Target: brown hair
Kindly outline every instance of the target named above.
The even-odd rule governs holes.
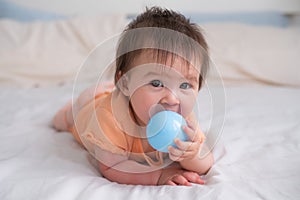
[[[120,38],[117,50],[116,62],[115,83],[117,82],[119,74],[123,74],[129,70],[131,64],[135,57],[146,50],[150,49],[154,52],[153,56],[160,61],[166,61],[168,55],[183,57],[188,64],[191,59],[194,59],[200,63],[199,90],[201,87],[204,79],[207,73],[209,65],[208,50],[207,44],[201,32],[200,27],[193,23],[183,15],[174,11],[157,7],[153,7],[151,8],[146,8],[145,12],[139,15],[130,23],[128,25]],[[180,51],[180,55],[175,54],[171,52],[177,52]]]

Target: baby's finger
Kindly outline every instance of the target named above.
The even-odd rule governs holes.
[[[204,141],[206,137],[205,136],[201,129],[199,124],[191,121],[190,120],[186,120],[188,127],[190,127],[193,131],[198,133],[200,137],[200,141]]]
[[[168,148],[169,154],[172,154],[170,155],[178,157],[182,156],[184,152],[179,149],[172,146],[169,146]]]
[[[184,160],[184,158],[171,155],[172,154],[169,154],[169,158],[173,161],[179,162],[183,160]]]
[[[169,180],[165,183],[168,185],[176,186],[176,185],[173,181]]]
[[[200,137],[200,135],[192,129],[191,128],[187,126],[183,126],[183,128],[182,126],[183,130],[187,135],[190,141],[194,142],[199,141]]]
[[[183,156],[182,158],[183,152],[181,152],[177,149],[173,147],[170,146],[168,150],[169,150],[169,158],[174,161],[179,162],[183,160],[184,158]]]
[[[191,186],[192,185],[185,177],[181,175],[178,175],[174,177],[173,176],[172,180],[175,184],[180,185]]]
[[[169,146],[168,150],[170,151],[168,152],[176,156],[182,156],[190,154],[194,154],[198,152],[201,146],[201,143],[197,142],[184,142],[177,139],[174,140],[176,141],[174,141],[177,147],[178,148],[172,147],[174,146]]]
[[[200,175],[194,172],[184,172],[183,175],[187,180],[193,183],[202,184],[204,184],[204,180],[201,179]]]
[[[191,122],[193,121],[187,120],[186,119],[187,124],[191,129],[196,130],[196,126],[195,123]]]
[[[176,144],[177,148],[181,150],[182,151],[187,151],[189,148],[190,150],[190,148],[193,143],[194,142],[188,142],[190,141],[184,142],[178,139],[175,139],[174,142]]]

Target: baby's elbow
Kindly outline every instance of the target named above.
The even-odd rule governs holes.
[[[115,172],[115,170],[105,165],[100,162],[99,161],[98,168],[99,166],[99,170],[102,176],[108,180],[111,181],[115,182],[119,182],[118,179],[118,173]]]
[[[103,177],[106,177],[107,175],[107,171],[109,168],[109,167],[105,165],[100,162],[99,161],[98,166],[99,171]]]
[[[209,153],[205,159],[206,159],[205,165],[203,166],[204,168],[201,174],[207,174],[208,172],[212,167],[215,161],[214,162],[214,157],[212,153]]]

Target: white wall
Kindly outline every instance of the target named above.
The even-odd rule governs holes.
[[[14,3],[32,8],[48,11],[52,11],[68,15],[77,15],[81,14],[88,15],[92,15],[102,13],[138,13],[144,10],[145,6],[156,5],[162,6],[167,8],[171,8],[178,11],[217,12],[247,11],[278,11],[291,13],[293,12],[300,13],[300,0],[6,0]]]

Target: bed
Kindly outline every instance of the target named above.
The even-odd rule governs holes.
[[[0,199],[5,200],[32,199],[162,199],[289,199],[300,199],[300,63],[299,57],[300,47],[300,27],[286,24],[256,24],[228,21],[219,22],[213,21],[199,22],[204,30],[211,50],[211,56],[215,69],[210,71],[207,83],[199,95],[200,122],[206,133],[215,158],[215,164],[203,178],[206,185],[194,185],[190,187],[124,185],[109,181],[102,177],[97,169],[95,160],[67,132],[57,132],[53,129],[51,121],[56,111],[75,94],[91,83],[92,71],[86,70],[77,82],[77,90],[74,90],[74,81],[79,68],[94,47],[119,33],[128,22],[128,15],[105,15],[38,21],[22,22],[10,19],[0,20],[0,141]],[[219,109],[212,111],[210,91],[215,91],[220,105]],[[108,48],[103,57],[113,55],[114,48]],[[212,112],[215,121],[212,123]]]

